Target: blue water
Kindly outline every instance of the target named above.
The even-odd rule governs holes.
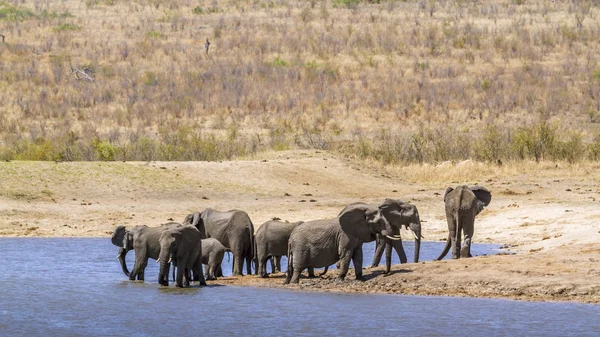
[[[0,251],[5,258],[0,271],[0,336],[296,336],[449,336],[600,336],[600,306],[579,304],[547,303],[533,303],[503,300],[390,295],[318,293],[245,287],[221,286],[182,289],[159,287],[156,280],[158,265],[149,262],[144,283],[128,282],[120,269],[116,256],[116,249],[107,239],[0,238]]]

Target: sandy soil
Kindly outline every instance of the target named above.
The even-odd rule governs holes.
[[[423,234],[428,241],[445,240],[447,233],[442,197],[446,186],[478,183],[489,188],[493,194],[492,204],[478,216],[474,243],[497,243],[507,246],[506,255],[488,256],[460,260],[435,262],[429,261],[394,266],[392,275],[383,276],[382,267],[365,270],[366,282],[354,282],[351,274],[344,283],[335,282],[335,270],[318,279],[301,279],[301,284],[284,288],[323,291],[365,292],[509,298],[528,300],[600,303],[600,196],[598,168],[590,164],[583,168],[560,164],[515,164],[493,169],[478,163],[443,163],[435,167],[425,166],[412,168],[420,173],[412,173],[402,168],[385,168],[353,162],[320,151],[289,151],[262,154],[256,159],[231,162],[71,163],[37,162],[0,162],[0,236],[109,237],[116,225],[134,226],[139,224],[156,225],[171,220],[181,221],[188,212],[209,207],[224,210],[236,208],[248,211],[256,226],[274,217],[292,221],[334,217],[346,204],[360,200],[376,203],[387,197],[413,202],[419,209],[423,222]],[[283,287],[283,273],[265,280],[252,276],[227,278],[215,281],[220,284]],[[474,180],[464,180],[463,176],[474,176]]]

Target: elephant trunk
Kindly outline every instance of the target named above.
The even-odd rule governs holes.
[[[158,279],[159,284],[163,286],[168,286],[169,275],[170,263],[161,260],[160,263],[160,269]]]
[[[415,238],[414,253],[414,263],[420,262],[419,261],[420,248],[421,240],[421,227],[420,220],[418,223],[414,223],[410,225],[410,228],[413,233]]]
[[[420,247],[421,241],[420,237],[415,237],[414,255],[414,263],[420,262],[419,261]]]
[[[128,250],[125,250],[127,249],[121,247],[117,256],[117,258],[118,258],[122,268],[122,270],[126,276],[129,276],[130,274],[126,264],[126,257]]]
[[[168,248],[162,247],[157,261],[160,265],[158,280],[159,284],[164,286],[168,286],[169,274],[170,267],[172,254],[170,253]]]

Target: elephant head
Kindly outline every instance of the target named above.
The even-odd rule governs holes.
[[[195,227],[199,230],[202,239],[206,239],[207,238],[206,231],[202,217],[202,213],[197,211],[195,212],[187,215],[184,220],[183,223],[185,225],[189,224]]]
[[[357,238],[363,242],[367,242],[375,240],[375,234],[379,234],[386,235],[392,232],[392,228],[382,215],[378,208],[367,204],[360,203],[356,203],[347,206],[341,211],[338,217],[342,229],[348,236]]]
[[[111,237],[111,241],[115,246],[120,247],[117,257],[121,265],[123,271],[126,276],[131,275],[127,267],[125,258],[128,251],[133,249],[133,234],[123,226],[118,226],[113,233]]]
[[[418,211],[416,206],[399,200],[387,199],[378,207],[382,215],[387,221],[392,228],[398,230],[403,226],[407,229],[411,230],[415,238],[414,259],[415,264],[419,260],[421,237],[421,223]],[[387,238],[393,240],[398,240],[399,238],[395,236],[388,235]]]
[[[173,261],[176,255],[179,244],[182,236],[181,232],[174,230],[167,230],[162,233],[159,239],[160,249],[159,259],[158,257],[157,263],[160,263],[159,276],[159,284],[164,286],[168,286],[168,280],[170,265]]]

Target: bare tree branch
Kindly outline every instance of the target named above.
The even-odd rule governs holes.
[[[87,67],[82,69],[80,69],[73,67],[71,63],[69,61],[69,65],[71,69],[72,73],[74,73],[77,79],[82,79],[91,82],[95,81],[94,80],[94,78],[90,76],[91,72]]]

